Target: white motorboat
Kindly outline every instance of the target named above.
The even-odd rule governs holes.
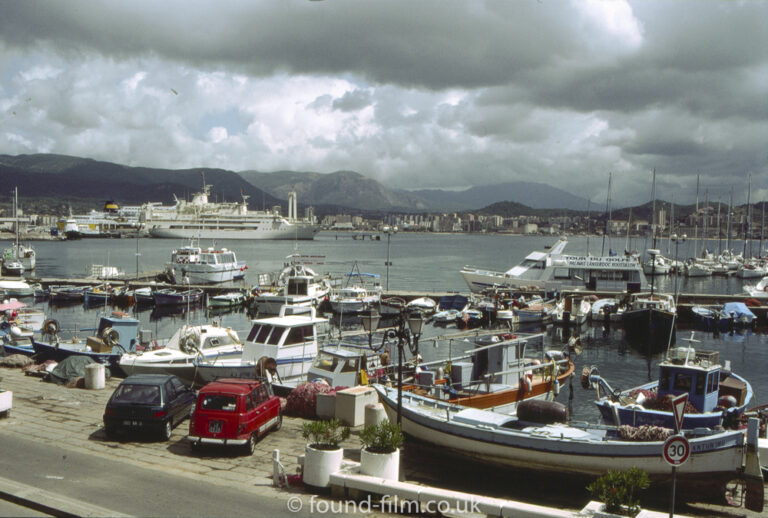
[[[16,297],[33,296],[35,293],[35,288],[26,282],[22,281],[0,280],[0,293],[1,291],[5,297]]]
[[[768,275],[768,271],[766,269],[762,264],[753,262],[749,262],[741,265],[737,268],[736,272],[736,276],[743,279],[762,278]]]
[[[170,261],[165,266],[165,273],[171,281],[177,284],[185,283],[194,284],[211,284],[232,281],[239,272],[244,268],[237,260],[234,252],[225,248],[215,249],[211,247],[204,249],[197,246],[186,246],[173,250]]]
[[[743,286],[744,292],[751,297],[761,299],[768,298],[768,276],[761,279],[758,283],[753,285],[747,284]]]
[[[210,307],[220,308],[242,306],[244,302],[245,298],[242,292],[238,291],[232,291],[234,292],[229,292],[207,297],[207,305]]]
[[[437,307],[437,302],[433,298],[429,297],[421,297],[410,301],[406,304],[406,308],[410,310],[417,310],[422,312],[426,316],[432,315],[436,311]]]
[[[278,314],[284,305],[301,306],[316,306],[330,294],[331,284],[328,278],[321,277],[311,268],[297,262],[301,256],[294,255],[288,256],[288,261],[276,280],[277,287],[276,291],[268,290],[259,292],[253,299],[259,314]]]
[[[711,276],[713,272],[711,268],[703,264],[698,262],[693,261],[687,263],[685,269],[685,277],[706,277]]]
[[[619,300],[615,298],[602,298],[592,303],[590,316],[593,321],[600,322],[604,322],[606,311],[609,315],[609,320],[613,322],[619,322],[622,320],[624,308],[620,304]]]
[[[185,325],[176,331],[161,348],[145,351],[125,354],[120,358],[119,365],[125,375],[153,373],[164,373],[176,375],[188,384],[192,384],[195,379],[196,365],[195,360],[199,358],[204,361],[234,357],[239,358],[243,352],[243,344],[236,332],[231,328],[205,324],[207,325]]]
[[[247,196],[243,195],[241,202],[209,202],[210,186],[204,184],[202,191],[194,194],[192,201],[178,200],[173,206],[167,207],[152,202],[141,206],[141,215],[149,232],[152,237],[192,239],[269,239],[312,240],[321,227],[311,218],[298,218],[298,209],[296,193],[290,192],[288,198],[288,217],[281,216],[279,206],[270,211],[248,211]]]
[[[648,259],[643,265],[643,270],[646,275],[665,275],[669,274],[671,269],[671,265],[663,256],[659,255],[655,255],[654,257]]]
[[[25,270],[23,264],[19,261],[15,259],[11,256],[12,257],[3,257],[2,262],[2,274],[10,276],[22,276]]]
[[[501,288],[519,289],[523,287],[532,287],[549,290],[583,287],[594,289],[618,289],[623,290],[633,287],[646,290],[647,283],[642,266],[634,256],[610,256],[600,257],[564,255],[563,251],[568,241],[563,237],[546,252],[532,252],[519,264],[504,272],[498,272],[479,269],[473,266],[465,266],[460,272],[472,292],[481,292],[486,289]]]
[[[251,329],[243,347],[242,355],[238,357],[197,359],[196,363],[198,378],[202,383],[224,377],[253,378],[257,373],[266,377],[268,371],[282,383],[297,379],[304,378],[318,353],[318,333],[327,331],[328,319],[317,317],[314,307],[299,308],[300,314],[289,314],[296,309],[285,305],[277,316],[253,320]]]
[[[333,312],[339,314],[352,314],[379,308],[383,287],[378,283],[379,274],[363,273],[358,272],[356,263],[352,272],[347,275],[347,283],[341,288],[332,290],[329,299],[330,305]]]
[[[441,452],[463,456],[484,464],[546,473],[552,476],[572,476],[582,480],[586,476],[599,476],[610,470],[619,471],[636,467],[646,472],[652,482],[651,490],[666,491],[673,472],[662,456],[665,439],[642,442],[630,439],[633,429],[572,423],[563,425],[560,420],[567,412],[566,407],[560,403],[531,400],[519,403],[516,416],[452,404],[432,398],[404,392],[400,414],[403,434],[439,448]],[[734,479],[744,479],[748,496],[746,502],[750,509],[760,512],[763,507],[763,478],[760,469],[757,439],[758,420],[750,420],[750,431],[697,429],[684,432],[692,453],[689,461],[677,467],[676,473],[678,497],[688,502],[722,498],[729,482]],[[390,421],[395,422],[398,414],[398,389],[374,384]]]

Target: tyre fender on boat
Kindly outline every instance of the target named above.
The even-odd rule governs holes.
[[[106,346],[112,347],[119,346],[119,332],[115,329],[109,326],[107,326],[102,330],[101,335],[102,340]]]
[[[47,319],[43,324],[41,328],[44,334],[52,335],[56,335],[60,329],[59,324],[55,319]]]

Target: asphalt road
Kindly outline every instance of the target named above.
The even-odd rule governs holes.
[[[315,516],[319,514],[310,495],[297,493],[294,498],[299,498],[302,505],[298,512],[289,511],[285,498],[277,498],[265,491],[260,495],[258,487],[251,493],[152,469],[145,469],[126,463],[99,456],[67,451],[64,436],[59,444],[48,444],[27,440],[0,430],[0,443],[2,447],[1,477],[119,513],[136,516],[236,517],[271,516]],[[24,514],[32,511],[5,507],[11,503],[0,501],[0,516],[40,516],[40,514]],[[291,505],[298,506],[295,500]]]

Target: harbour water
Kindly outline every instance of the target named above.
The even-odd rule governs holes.
[[[347,274],[356,264],[360,272],[380,274],[381,284],[395,290],[469,293],[459,271],[465,264],[504,272],[531,252],[555,243],[556,237],[467,234],[427,234],[397,233],[388,238],[384,233],[379,240],[355,240],[347,233],[322,232],[312,241],[303,241],[297,245],[290,241],[217,242],[215,246],[230,248],[249,265],[246,280],[238,286],[254,286],[258,273],[278,271],[289,254],[296,253],[314,257],[314,268],[318,273]],[[573,419],[596,422],[600,417],[592,402],[596,394],[581,388],[578,377],[583,367],[595,365],[614,388],[632,387],[655,377],[660,356],[647,356],[630,347],[619,323],[606,328],[598,324],[582,329],[582,352],[574,357],[576,376],[571,386],[563,387],[557,400],[569,405]],[[37,255],[36,277],[83,277],[91,264],[106,264],[116,266],[130,277],[137,271],[161,270],[172,249],[187,243],[158,239],[106,239],[65,242],[33,242]],[[456,465],[429,449],[418,448],[408,454],[406,468],[409,478],[427,482],[439,480],[441,486],[527,500],[539,489],[524,473],[512,483],[507,473],[502,480],[483,469],[473,475],[473,482],[467,480],[466,466],[451,476]],[[754,405],[768,402],[768,324],[763,321],[757,329],[717,335],[696,330],[696,348],[719,351],[721,361],[729,360],[733,371],[746,377],[752,384],[755,394]],[[150,308],[129,310],[141,321],[140,328],[150,330],[156,338],[168,337],[183,323],[203,323],[215,318],[245,336],[250,326],[249,315],[243,310],[214,315],[199,307],[189,309],[179,307],[176,314],[160,313]],[[103,307],[86,309],[81,306],[52,306],[43,301],[34,302],[67,329],[84,329],[94,326]],[[744,282],[737,278],[685,279],[678,279],[680,292],[696,293],[739,294]],[[427,326],[420,351],[426,361],[454,354],[470,345],[454,341],[451,350],[433,347],[428,337],[456,330]],[[602,240],[598,238],[571,237],[565,253],[601,255]],[[526,328],[546,333],[545,347],[561,348],[566,341],[559,328]],[[577,484],[573,491],[560,494],[564,507],[584,498],[584,483]],[[657,289],[674,291],[674,276],[655,278]],[[689,241],[678,248],[678,257],[682,259],[694,255],[694,242]],[[676,342],[682,346],[691,335],[691,330],[678,329]],[[603,248],[623,251],[625,243],[614,240],[613,246],[607,242]],[[356,328],[354,319],[344,319],[344,329]],[[542,501],[550,505],[559,499],[550,495]],[[734,243],[733,247],[740,252],[742,243]],[[387,276],[386,259],[392,262]],[[666,253],[666,246],[656,246]],[[709,248],[718,249],[715,241]],[[214,245],[202,242],[203,247]]]
[[[357,266],[360,272],[379,274],[382,285],[392,290],[406,290],[429,293],[453,291],[468,294],[468,289],[458,271],[466,264],[504,272],[534,250],[543,250],[554,243],[556,237],[465,234],[396,233],[389,238],[356,240],[348,233],[321,232],[315,240],[296,243],[289,241],[216,242],[216,246],[234,250],[239,260],[246,261],[249,269],[242,286],[255,285],[258,273],[278,271],[289,254],[296,253],[313,257],[316,272],[344,275]],[[128,278],[137,271],[160,270],[170,256],[171,249],[185,243],[161,239],[98,239],[62,242],[44,241],[33,243],[37,253],[36,277],[83,277],[91,264],[109,264],[125,271]],[[648,357],[628,346],[620,325],[615,324],[608,329],[596,324],[582,330],[582,353],[574,358],[577,376],[584,366],[597,365],[603,375],[616,389],[633,386],[655,376],[659,356]],[[768,402],[768,336],[764,331],[768,326],[764,323],[756,329],[717,336],[701,331],[695,333],[696,347],[719,351],[721,360],[730,360],[733,371],[745,376],[753,385],[757,404]],[[182,323],[205,323],[215,316],[199,307],[188,311],[182,307],[169,314],[146,308],[136,312],[142,328],[151,330],[155,338],[169,337]],[[689,279],[680,276],[678,289],[685,293],[739,294],[743,281],[734,277],[720,277]],[[80,305],[59,307],[37,302],[67,329],[93,327],[102,308],[85,309]],[[610,250],[624,250],[625,240],[604,243],[601,238],[570,237],[565,253],[599,255]],[[599,417],[591,402],[595,394],[583,390],[576,379],[571,402],[572,417],[591,422]],[[244,334],[250,327],[248,314],[242,310],[216,316],[224,324]],[[422,355],[426,361],[448,356],[448,349],[434,349],[428,340],[423,340]],[[548,334],[545,347],[562,347],[561,330],[551,327],[540,329]],[[689,258],[703,245],[690,240],[678,247],[678,258]],[[655,278],[657,289],[674,291],[674,276]],[[450,329],[428,327],[423,337],[448,333]],[[677,344],[684,344],[691,330],[678,329]],[[566,386],[558,398],[568,404],[571,392]],[[354,320],[346,319],[343,328],[355,327]],[[731,246],[739,252],[743,244],[737,241]],[[666,252],[666,242],[659,242],[656,246]],[[719,243],[712,241],[708,247],[716,250]],[[456,342],[451,354],[463,346]],[[391,264],[387,274],[386,262],[388,254]],[[202,247],[214,245],[202,241]]]

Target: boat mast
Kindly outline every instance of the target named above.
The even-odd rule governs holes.
[[[696,200],[695,209],[695,220],[694,218],[695,223],[694,244],[694,255],[693,253],[694,260],[697,256],[698,250],[697,245],[698,247],[698,232],[699,210],[699,179],[700,175],[698,173],[697,176]]]
[[[750,172],[748,181],[747,204],[747,211],[745,223],[744,228],[744,237],[743,252],[742,254],[745,259],[747,259],[747,249],[749,240],[750,224],[751,207],[750,203],[751,185],[751,174]],[[751,257],[751,249],[750,251],[749,257]]]
[[[654,167],[653,171],[652,182],[652,209],[651,222],[652,244],[652,248],[656,250],[656,173]]]
[[[674,231],[674,192],[672,198],[670,209],[669,223],[668,234],[668,244],[667,251],[668,257],[671,256],[671,238]]]
[[[708,229],[709,211],[708,192],[708,188],[705,191],[705,211],[703,229],[703,234],[702,239],[703,243],[702,254],[708,251],[707,243],[708,237]]]
[[[721,201],[719,197],[718,200],[717,224],[718,249],[718,256],[722,255],[722,241],[721,236],[722,238],[721,225]]]
[[[609,239],[609,255],[610,253],[610,238],[609,234],[611,214],[611,188],[612,174],[613,173],[609,172],[609,177],[607,194],[606,205],[607,218],[605,222],[604,229],[604,233],[602,243],[601,256],[606,256],[604,251],[606,235],[608,235]]]
[[[626,238],[625,251],[625,256],[629,256],[631,252],[630,247],[630,229],[631,225],[632,207],[630,207],[629,212],[628,218]]]
[[[15,187],[14,192],[14,212],[15,230],[16,244],[14,250],[14,257],[16,261],[20,261],[19,252],[19,231],[18,208],[18,187]]]
[[[763,253],[764,225],[765,227],[765,201],[760,202],[762,206],[761,229],[760,240],[759,257],[762,257]]]
[[[587,226],[586,233],[587,231],[586,252],[586,256],[589,256],[589,242],[591,226],[590,217],[590,204],[591,200],[589,198],[587,201]]]
[[[731,250],[731,246],[730,239],[731,241],[732,221],[732,215],[733,193],[733,187],[731,187],[729,202],[727,220],[727,228],[726,245],[726,249],[730,251]]]

